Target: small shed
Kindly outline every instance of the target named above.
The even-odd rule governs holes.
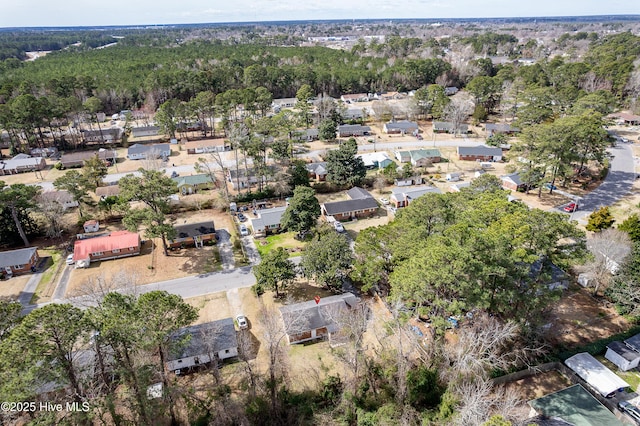
[[[462,173],[458,172],[452,172],[454,173],[450,173],[446,174],[446,181],[453,182],[459,181],[461,178],[462,177]]]
[[[638,367],[640,360],[640,353],[632,349],[622,342],[618,341],[614,341],[607,345],[607,350],[605,354],[605,358],[612,362],[622,371],[626,371]]]
[[[98,232],[99,230],[99,221],[95,220],[88,220],[83,224],[83,228],[85,233],[89,233]]]

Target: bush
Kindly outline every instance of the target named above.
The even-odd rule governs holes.
[[[236,202],[251,202],[254,200],[261,200],[271,198],[275,198],[275,194],[273,188],[267,187],[265,190],[257,192],[249,192],[242,194],[238,194],[235,199]]]
[[[61,162],[56,162],[58,163],[55,163],[53,167],[57,170],[62,170],[63,168],[63,166]]]
[[[265,291],[264,287],[260,284],[254,284],[251,288],[253,292],[256,296],[260,296],[264,294],[265,292]]]

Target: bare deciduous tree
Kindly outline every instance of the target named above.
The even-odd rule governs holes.
[[[470,99],[453,98],[451,102],[446,106],[443,112],[444,118],[452,123],[454,130],[454,134],[458,134],[460,126],[469,117],[473,110],[473,104]]]
[[[589,261],[586,265],[587,274],[592,278],[593,286],[593,293],[596,294],[600,291],[604,291],[609,284],[611,280],[612,275],[616,273],[624,261],[627,256],[631,253],[632,243],[627,233],[613,228],[609,228],[597,233],[587,242],[587,246],[593,256],[593,260]]]

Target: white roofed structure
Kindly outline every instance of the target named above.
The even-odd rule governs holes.
[[[618,391],[631,386],[587,352],[583,352],[575,355],[565,360],[565,364],[599,393],[603,396],[606,397]]]

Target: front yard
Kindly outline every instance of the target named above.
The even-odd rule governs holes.
[[[291,257],[301,256],[306,243],[305,242],[294,239],[295,232],[284,232],[282,233],[268,236],[263,239],[255,239],[256,246],[261,257],[263,257],[269,252],[277,247],[281,247],[287,250]]]

